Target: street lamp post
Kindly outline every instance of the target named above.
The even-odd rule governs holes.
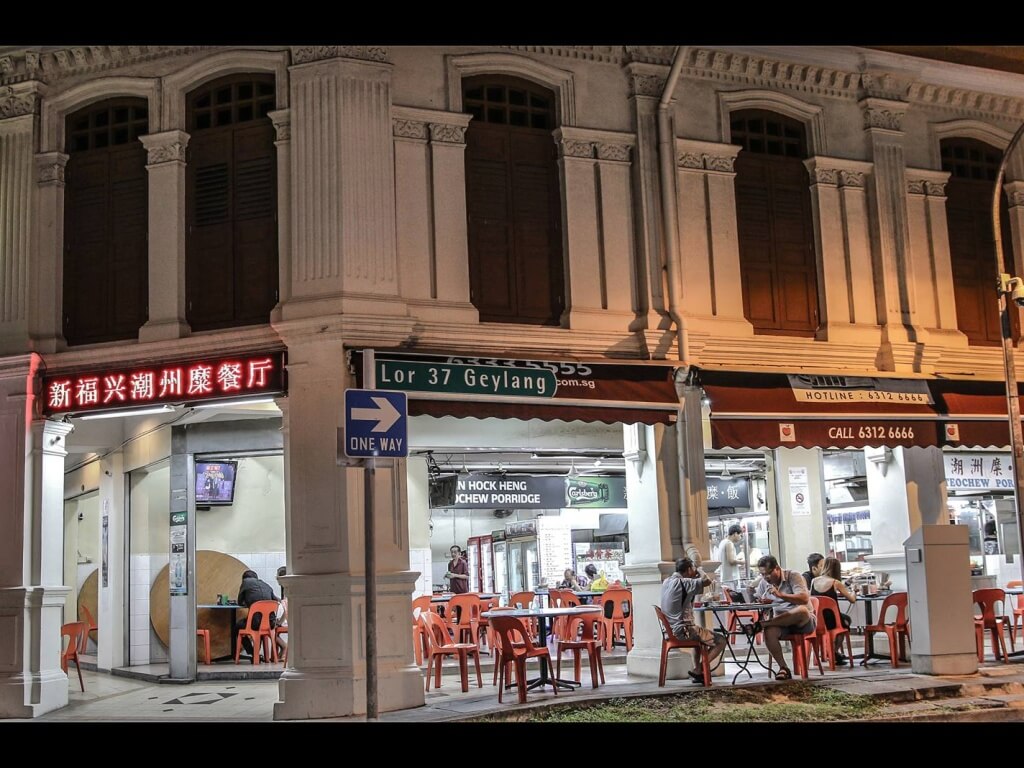
[[[997,274],[1003,357],[1012,459],[1014,471],[1018,548],[1022,574],[1024,579],[1024,497],[1024,435],[1022,429],[1014,355],[1012,329],[1010,320],[1011,296],[1024,295],[1024,284],[1020,278],[1012,277],[1005,271],[1000,224],[1000,208],[1003,178],[1010,154],[1024,134],[1024,123],[1014,134],[1005,150],[997,173],[993,192],[992,217]]]

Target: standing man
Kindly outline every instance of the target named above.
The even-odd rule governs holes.
[[[722,585],[737,588],[744,577],[745,565],[745,554],[737,552],[736,546],[742,537],[742,527],[738,524],[734,524],[729,527],[727,536],[720,542],[717,550],[716,557],[721,563]]]
[[[753,625],[751,631],[752,636],[763,631],[766,646],[779,667],[775,680],[787,680],[793,678],[783,654],[780,641],[791,636],[810,633],[815,629],[815,617],[809,609],[810,596],[803,577],[795,571],[781,569],[775,557],[766,554],[757,563],[761,578],[755,589],[755,598],[758,602],[772,605],[773,618]]]
[[[457,545],[453,545],[450,549],[450,553],[451,559],[448,565],[448,570],[445,576],[449,581],[449,588],[452,593],[457,594],[467,593],[469,589],[469,579],[468,564],[463,555],[461,548]]]
[[[727,641],[726,637],[694,623],[693,610],[693,600],[704,588],[712,583],[711,578],[697,570],[689,558],[679,558],[675,564],[675,571],[663,584],[661,594],[661,608],[667,619],[676,638],[680,640],[695,640],[700,642],[708,656],[709,665],[713,663],[725,648]],[[695,655],[694,664],[688,675],[694,683],[703,684],[703,678],[699,656]]]

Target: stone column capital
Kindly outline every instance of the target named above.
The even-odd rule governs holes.
[[[186,156],[185,152],[190,136],[182,131],[172,130],[165,132],[140,136],[140,140],[147,151],[147,167],[176,162],[184,164]]]
[[[865,178],[871,171],[872,167],[870,163],[822,156],[814,156],[804,161],[812,180],[812,185],[821,184],[828,186],[839,186],[853,188],[863,188],[865,184]]]
[[[0,88],[0,120],[28,115],[37,114],[45,87],[40,81],[29,81]]]
[[[65,179],[64,174],[69,155],[59,152],[47,152],[35,154],[37,177],[38,184],[55,184],[63,186]]]
[[[429,136],[428,123],[422,121],[405,119],[394,117],[392,119],[393,137],[401,139],[407,139],[420,140],[425,142]]]
[[[433,123],[429,123],[430,139],[432,143],[456,144],[461,145],[465,144],[465,134],[467,126],[448,123]]]
[[[291,114],[290,108],[268,112],[268,116],[271,120],[275,130],[276,142],[282,142],[290,141],[291,136],[290,128]]]
[[[864,126],[866,130],[879,129],[886,131],[902,133],[902,122],[909,105],[905,102],[896,100],[873,97],[868,97],[859,102],[864,114]]]
[[[733,174],[735,158],[742,149],[737,145],[677,138],[675,142],[677,167],[681,168],[714,172]]]

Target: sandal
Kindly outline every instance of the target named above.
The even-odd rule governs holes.
[[[690,678],[692,683],[704,685],[703,673],[695,670],[690,670],[686,673]]]
[[[763,632],[762,622],[759,620],[749,625],[749,633],[752,637]]]
[[[792,676],[790,670],[787,668],[781,668],[775,675],[775,680],[779,681],[784,680],[791,680]]]

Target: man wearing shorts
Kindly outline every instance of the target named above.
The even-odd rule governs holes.
[[[675,564],[675,572],[663,583],[661,595],[661,607],[677,639],[699,641],[708,655],[709,664],[713,664],[719,655],[724,651],[727,641],[726,637],[694,623],[693,608],[693,600],[704,588],[712,583],[709,577],[697,571],[690,558],[679,558]],[[693,669],[687,672],[693,682],[703,684],[703,677],[700,671],[699,657],[695,654]]]

